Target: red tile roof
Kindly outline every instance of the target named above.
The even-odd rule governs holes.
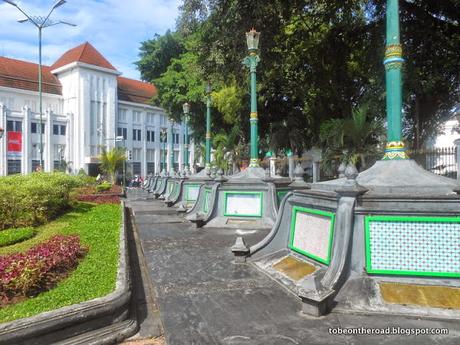
[[[42,66],[43,92],[53,94],[62,95],[62,87],[59,80],[51,71],[74,61],[80,61],[115,70],[115,68],[93,47],[88,42],[66,52],[56,63],[51,66]],[[0,86],[2,86],[38,92],[38,64],[28,62],[4,57],[0,57]],[[145,104],[150,104],[150,100],[157,94],[157,90],[155,86],[149,83],[117,76],[118,88],[118,98],[119,100]],[[91,54],[93,60],[87,60]],[[77,60],[73,60],[74,56],[78,56]]]
[[[53,70],[64,66],[76,61],[109,69],[116,71],[116,68],[100,53],[89,43],[87,42],[69,50],[65,53],[51,66],[51,70]]]
[[[20,89],[34,91],[38,92],[38,64],[8,58],[4,57],[0,57],[0,86]],[[50,66],[42,66],[42,90],[46,93],[62,95],[62,88],[60,83],[56,76],[52,75]]]
[[[157,94],[157,88],[152,84],[136,80],[126,78],[122,77],[117,77],[118,85],[118,99],[120,100],[132,102],[136,103],[140,103],[149,104],[151,99]]]

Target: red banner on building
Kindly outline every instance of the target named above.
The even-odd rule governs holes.
[[[22,132],[9,131],[8,133],[7,131],[7,152],[10,154],[20,154],[22,150]]]

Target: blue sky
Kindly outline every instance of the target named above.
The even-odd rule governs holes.
[[[162,34],[168,29],[174,29],[181,0],[67,0],[66,4],[57,8],[51,17],[56,20],[64,20],[77,24],[77,27],[59,25],[47,28],[43,32],[43,64],[50,65],[67,50],[87,41],[94,45],[125,77],[139,79],[140,75],[133,63],[138,59],[140,42],[153,37],[155,33]],[[30,23],[20,23],[16,21],[25,17],[14,7],[0,0],[0,56],[4,56],[38,63],[38,30]],[[15,2],[28,13],[34,15],[46,15],[56,0],[22,0]]]

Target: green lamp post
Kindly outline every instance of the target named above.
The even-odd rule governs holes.
[[[166,167],[165,169],[166,163],[166,142],[167,132],[165,128],[163,128],[160,133],[160,138],[162,142],[163,146],[162,165],[162,169],[161,169],[164,175],[166,172]]]
[[[259,167],[258,148],[258,123],[257,104],[256,73],[257,65],[260,59],[257,53],[258,52],[258,48],[260,33],[253,29],[246,33],[246,37],[249,54],[243,61],[243,64],[249,68],[250,72],[251,101],[250,126],[250,167]]]
[[[404,144],[402,140],[401,122],[402,116],[402,91],[401,72],[403,60],[402,55],[402,48],[400,42],[399,19],[399,7],[398,0],[387,0],[386,31],[386,45],[384,63],[385,67],[386,81],[387,136],[387,143],[383,160],[404,159],[408,158],[406,153]]]
[[[210,83],[208,82],[207,86],[206,87],[206,104],[207,108],[206,119],[206,134],[205,155],[205,168],[209,170],[211,167],[211,96],[212,88]]]
[[[190,106],[187,102],[183,104],[184,119],[184,123],[185,127],[184,130],[185,134],[184,153],[184,165],[185,173],[189,175],[189,149],[188,140],[189,142],[188,135],[188,119],[190,110]]]
[[[170,123],[170,134],[169,136],[170,140],[169,145],[170,143],[170,173],[173,173],[174,171],[174,128],[173,130],[174,123],[172,120]]]

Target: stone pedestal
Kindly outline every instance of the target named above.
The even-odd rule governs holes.
[[[330,181],[312,184],[311,190],[297,191],[288,194],[282,202],[276,223],[267,237],[250,248],[247,260],[261,269],[299,296],[303,302],[305,312],[314,316],[319,316],[331,310],[366,313],[401,314],[432,318],[460,319],[460,310],[441,302],[454,298],[460,299],[459,291],[451,288],[460,288],[460,254],[458,250],[460,234],[460,197],[455,191],[457,186],[456,181],[436,175],[424,170],[411,160],[388,160],[378,162],[371,168],[359,174],[350,166],[344,170],[345,177]],[[300,271],[304,273],[295,277],[279,269],[280,262],[295,259]],[[416,290],[425,288],[431,294],[413,298],[414,302],[400,297],[400,289]],[[311,269],[303,271],[305,265]]]
[[[186,218],[194,223],[208,227],[266,228],[272,227],[276,218],[280,201],[293,188],[289,186],[292,181],[288,178],[273,178],[261,168],[249,168],[239,174],[228,177],[221,175],[201,186],[197,202],[187,215]],[[308,184],[304,184],[302,188],[308,188]]]

